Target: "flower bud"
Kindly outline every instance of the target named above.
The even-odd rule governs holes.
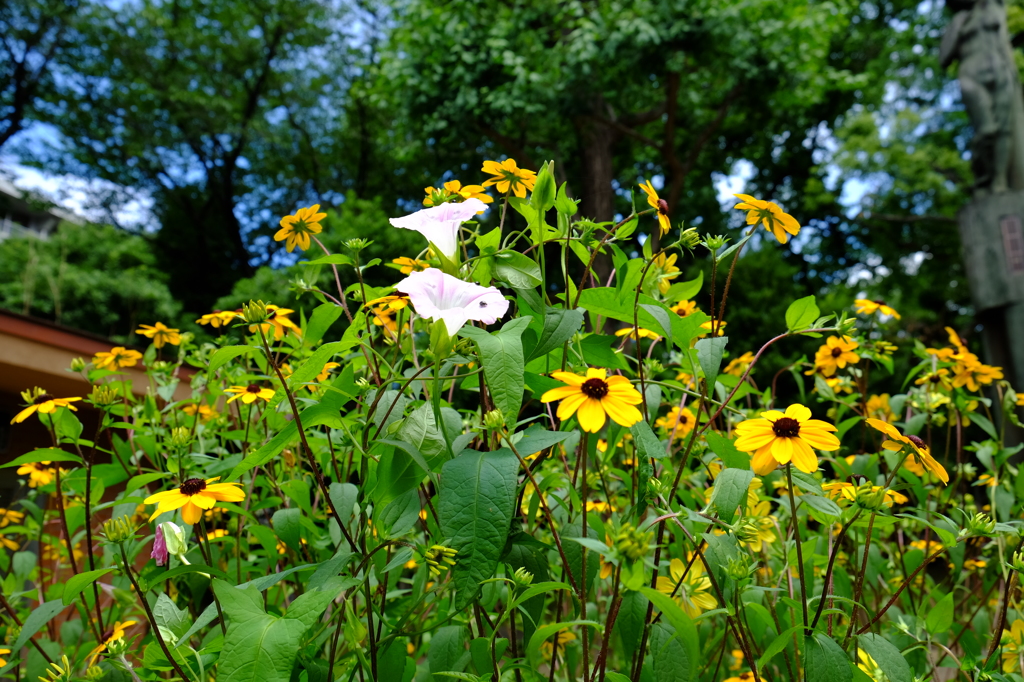
[[[521,567],[522,568],[517,569],[513,575],[513,579],[518,587],[527,588],[532,582],[534,578],[532,573]]]
[[[114,404],[120,400],[120,397],[114,388],[106,384],[94,386],[89,398],[93,404],[100,407],[106,407]]]
[[[739,581],[744,580],[749,577],[752,568],[748,558],[745,554],[741,554],[736,557],[729,557],[726,569],[727,575],[734,580]]]
[[[681,232],[678,244],[682,247],[691,250],[697,246],[700,243],[701,239],[696,229],[691,227]]]
[[[177,558],[185,564],[190,563],[184,558],[188,548],[184,530],[176,524],[170,521],[159,524],[159,527],[162,532],[166,546],[167,553]]]
[[[875,486],[868,483],[864,483],[856,489],[854,502],[857,506],[868,511],[876,512],[882,509],[885,505],[885,489],[879,486]]]
[[[621,528],[615,539],[615,546],[619,553],[630,561],[635,562],[644,558],[649,551],[653,533],[640,531],[627,522]]]
[[[124,542],[133,537],[135,533],[135,531],[131,524],[129,517],[125,516],[121,516],[104,523],[103,528],[104,534],[108,541],[116,543]]]
[[[44,670],[49,677],[38,676],[39,682],[68,682],[72,679],[73,673],[73,667],[66,655],[62,655],[60,662],[52,662],[49,667]]]
[[[106,673],[100,666],[94,665],[90,665],[87,669],[85,674],[86,678],[93,681],[97,681],[103,678]]]
[[[368,247],[373,243],[372,240],[368,240],[361,238],[351,238],[344,242],[345,247],[356,253]]]
[[[182,426],[173,428],[167,442],[171,447],[182,448],[188,445],[192,440],[190,428]]]
[[[728,243],[729,239],[727,237],[720,235],[706,235],[701,243],[711,252],[716,252]]]
[[[965,528],[960,531],[960,536],[973,536],[992,537],[995,533],[996,521],[984,513],[978,513],[969,519]]]
[[[117,658],[127,654],[130,649],[129,644],[123,636],[107,642],[106,648],[108,655]]]
[[[504,426],[504,415],[500,409],[495,409],[487,412],[484,416],[484,424],[487,429],[496,431],[502,429]]]
[[[268,315],[266,305],[262,300],[256,301],[250,300],[248,304],[243,304],[242,309],[242,317],[244,321],[250,324],[258,324],[266,321]]]
[[[456,561],[454,558],[458,552],[458,550],[440,545],[432,545],[423,555],[424,559],[428,566],[430,573],[435,577],[440,575],[442,569],[456,565]]]
[[[84,359],[79,357],[72,359],[70,366],[71,371],[76,372],[80,372],[84,370],[86,366],[86,363]]]
[[[648,480],[647,489],[649,497],[656,498],[662,495],[668,494],[669,490],[669,486],[657,478],[652,478]]]
[[[46,391],[39,387],[34,387],[34,388],[21,391],[20,395],[25,403],[32,404],[38,398],[46,393]]]
[[[1012,569],[1020,573],[1024,573],[1024,552],[1019,551],[1014,553],[1009,564]]]
[[[168,561],[168,554],[166,542],[162,528],[158,525],[155,532],[155,537],[151,554],[151,558],[155,559],[157,566],[165,566]]]

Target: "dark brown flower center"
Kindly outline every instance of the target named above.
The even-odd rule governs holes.
[[[798,436],[800,431],[800,422],[795,419],[787,417],[782,417],[773,423],[772,428],[776,436],[786,438],[794,438]]]
[[[832,349],[831,354],[833,358],[839,357],[842,353],[843,352],[841,348],[837,347],[836,347]]]
[[[43,393],[34,399],[33,402],[34,405],[38,405],[54,400],[54,396],[47,393]]]
[[[206,489],[206,483],[203,479],[195,478],[185,480],[180,486],[179,490],[183,495],[192,496],[197,494]]]
[[[591,398],[600,399],[607,395],[609,388],[607,382],[599,378],[592,378],[585,381],[581,386],[581,391],[587,396]]]
[[[255,384],[251,384],[246,387],[246,392],[250,393],[259,394],[262,390],[261,386]]]
[[[667,201],[663,199],[658,199],[658,210],[659,214],[668,216],[668,206]]]
[[[885,301],[883,300],[875,299],[874,302],[879,305],[885,305]]]
[[[925,443],[922,439],[917,436],[912,435],[908,435],[907,439],[917,447],[921,449],[925,449],[927,447]]]

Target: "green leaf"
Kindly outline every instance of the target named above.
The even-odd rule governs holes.
[[[696,346],[698,361],[706,378],[709,395],[713,394],[713,390],[717,379],[728,337],[716,337],[697,340]]]
[[[294,391],[306,383],[314,380],[316,376],[320,374],[325,364],[335,355],[343,353],[357,344],[353,339],[327,343],[322,345],[287,378],[288,385]],[[277,396],[272,400],[267,409],[271,408],[286,397],[279,391]]]
[[[616,337],[597,334],[590,334],[581,339],[580,346],[584,360],[589,365],[596,367],[629,370],[629,365],[622,352],[611,348],[619,342]]]
[[[62,600],[58,599],[45,602],[36,607],[23,622],[19,636],[11,648],[11,652],[17,652],[45,625],[64,609],[66,605]]]
[[[272,517],[272,526],[275,533],[288,547],[297,552],[300,552],[300,544],[301,510],[297,508],[285,508],[275,511]]]
[[[634,439],[637,449],[642,457],[659,459],[667,456],[666,448],[656,436],[647,421],[642,420],[630,427],[630,431]]]
[[[542,164],[540,169],[536,176],[534,188],[530,197],[530,205],[534,208],[541,212],[546,211],[555,206],[556,196],[556,185],[553,176],[552,168],[553,162]]]
[[[88,586],[94,583],[102,576],[114,571],[114,568],[107,568],[81,573],[73,576],[66,581],[62,599],[65,606],[70,605],[77,596]]]
[[[567,196],[566,187],[567,183],[563,182],[558,190],[554,206],[559,213],[571,216],[576,214],[578,209],[578,200],[573,200]]]
[[[933,635],[948,632],[953,623],[954,605],[953,595],[952,592],[942,597],[938,602],[928,613],[925,621],[926,629]]]
[[[704,437],[712,452],[719,457],[728,468],[737,469],[749,469],[751,458],[750,454],[739,451],[735,446],[732,440],[716,432],[710,430],[705,432]]]
[[[540,269],[536,262],[519,252],[507,250],[495,254],[492,258],[494,262],[494,277],[505,282],[514,289],[533,289],[543,282]]]
[[[157,472],[155,473],[145,474],[134,476],[128,482],[125,489],[125,497],[129,496],[138,489],[154,481],[166,478],[166,474],[162,472]]]
[[[850,661],[843,649],[832,639],[821,633],[815,633],[813,638],[805,637],[804,641],[805,651],[804,665],[806,682],[852,682],[852,674]]]
[[[460,672],[465,663],[459,664],[466,653],[467,631],[464,625],[450,625],[439,628],[432,636],[427,654],[429,671],[435,675],[435,680],[440,679],[435,674],[445,671]]]
[[[528,660],[535,660],[538,658],[541,645],[544,641],[551,638],[560,630],[577,626],[585,626],[592,627],[599,631],[604,627],[598,622],[587,620],[576,620],[574,621],[550,623],[539,627],[530,639],[526,651],[526,656]]]
[[[688,658],[688,653],[677,637],[675,631],[669,624],[657,623],[651,627],[650,636],[651,670],[655,682],[690,682],[694,677],[694,661]]]
[[[831,499],[811,493],[800,495],[798,499],[809,507],[816,520],[823,523],[830,523],[840,516],[842,512],[838,505]]]
[[[767,664],[777,655],[783,651],[792,640],[792,635],[798,630],[803,629],[803,625],[799,624],[785,630],[777,636],[765,649],[763,653],[757,662],[757,668],[760,670]]]
[[[584,318],[584,311],[577,309],[571,310],[548,308],[545,312],[543,328],[537,343],[527,360],[543,356],[552,350],[561,346],[576,334],[582,325]]]
[[[561,533],[563,549],[568,564],[568,568],[574,579],[578,586],[583,578],[583,546],[576,542],[566,542],[564,541],[582,537],[582,522],[578,520],[565,526]],[[586,556],[586,571],[585,592],[588,593],[600,571],[600,558],[597,552],[590,551]],[[588,529],[588,539],[595,540],[599,538],[597,531],[591,525]]]
[[[342,313],[342,308],[334,303],[328,302],[321,305],[315,308],[306,326],[303,336],[303,342],[311,347],[317,343],[322,339],[324,334],[331,325],[335,323]]]
[[[611,287],[586,288],[581,292],[579,305],[590,313],[632,324],[634,320],[634,296],[622,296],[620,292]],[[684,318],[680,317],[674,313],[670,314],[672,330],[672,344],[684,351],[689,349],[691,340],[700,332],[700,325],[710,319],[706,314],[696,312]],[[636,313],[637,322],[642,328],[655,329],[659,323],[647,310],[641,307]],[[638,304],[665,307],[663,304],[642,293],[639,297]]]
[[[671,319],[678,316],[673,314],[662,305],[640,304],[640,308],[648,312],[657,321],[658,325],[651,330],[659,333],[664,336],[668,345],[672,344],[672,328]]]
[[[162,629],[172,634],[177,638],[189,630],[191,624],[187,611],[179,609],[165,593],[160,593],[153,608],[153,614],[158,626]]]
[[[815,297],[813,295],[795,300],[787,309],[785,316],[787,327],[790,331],[796,331],[807,328],[819,317],[820,313],[819,309],[815,302]]]
[[[338,593],[337,585],[332,583],[319,590],[307,591],[292,602],[283,617],[266,614],[261,593],[255,588],[238,589],[221,580],[213,580],[213,587],[228,621],[227,634],[218,660],[217,677],[219,682],[288,682],[291,678],[303,636],[316,622],[321,614]]]
[[[649,602],[641,593],[634,591],[626,591],[622,598],[618,616],[615,623],[614,628],[619,634],[623,643],[627,660],[631,658],[639,646],[645,624],[646,612]]]
[[[57,462],[65,462],[70,461],[79,463],[83,462],[80,457],[56,448],[45,448],[35,450],[20,456],[9,462],[0,466],[0,468],[8,468],[22,465],[22,464],[46,461]]]
[[[745,504],[748,489],[755,473],[749,469],[725,468],[714,480],[714,488],[710,502],[720,518],[727,524],[731,524],[736,514],[737,507]]]
[[[507,425],[514,426],[517,421],[524,394],[524,375],[525,361],[521,337],[530,321],[528,317],[514,319],[506,323],[499,332],[489,333],[479,328],[467,326],[462,328],[460,334],[473,340],[480,355],[487,386],[491,393],[495,406],[502,411]]]
[[[477,237],[474,243],[481,257],[477,262],[477,265],[473,272],[473,278],[483,286],[490,286],[493,276],[493,270],[494,262],[492,256],[499,250],[501,238],[501,228],[496,228]]]
[[[670,301],[677,301],[691,299],[699,293],[703,284],[703,272],[701,271],[695,279],[689,281],[676,283],[671,286],[666,294],[666,299]]]
[[[353,265],[353,261],[349,256],[342,254],[330,254],[311,261],[300,261],[299,265]]]
[[[696,627],[691,619],[671,597],[649,587],[642,587],[639,591],[646,596],[670,623],[674,631],[675,638],[681,646],[679,652],[674,655],[674,665],[685,672],[684,676],[677,679],[692,680],[698,672],[700,660],[700,641]]]
[[[229,346],[221,348],[214,353],[207,369],[208,375],[213,375],[221,367],[228,362],[237,357],[244,354],[259,352],[258,348],[246,345],[238,345],[234,346]]]
[[[888,678],[889,682],[913,682],[914,676],[908,663],[899,649],[878,634],[870,633],[858,636],[858,643],[871,657]]]
[[[438,506],[441,529],[445,536],[451,538],[451,546],[458,551],[452,573],[457,593],[455,609],[465,608],[476,596],[480,583],[492,576],[505,546],[514,510],[519,461],[510,450],[503,448],[494,452],[482,453],[468,450],[442,467]]]
[[[517,441],[513,439],[513,443],[517,452],[524,458],[551,447],[556,444],[565,440],[571,436],[571,432],[555,432],[537,428],[531,428],[524,432],[520,432],[514,435],[522,437]]]

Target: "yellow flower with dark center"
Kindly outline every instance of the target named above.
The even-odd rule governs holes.
[[[22,512],[10,509],[0,508],[0,528],[6,527],[11,524],[21,524],[24,518],[24,513]]]
[[[690,433],[696,425],[696,419],[692,412],[687,408],[680,409],[678,406],[674,406],[667,415],[659,418],[655,421],[655,426],[661,428],[666,434],[670,434],[674,433],[674,438],[682,438]]]
[[[156,322],[153,326],[149,325],[141,324],[136,333],[151,339],[156,348],[162,348],[165,344],[179,345],[181,342],[180,330],[175,328],[169,328],[161,322]]]
[[[754,354],[749,351],[742,354],[740,357],[732,359],[727,365],[723,371],[724,374],[741,377],[754,360]]]
[[[218,416],[218,412],[206,404],[195,405],[197,404],[190,404],[182,407],[182,411],[189,416],[195,416],[198,414],[202,422],[206,422]]]
[[[202,316],[195,321],[202,325],[209,325],[214,328],[218,328],[222,326],[227,326],[232,322],[240,318],[240,314],[236,311],[216,311]]]
[[[99,352],[94,355],[93,363],[96,368],[114,370],[134,366],[142,358],[142,354],[135,350],[130,350],[123,347],[114,347],[108,352]]]
[[[262,387],[258,384],[250,384],[246,386],[235,386],[225,389],[225,393],[231,393],[236,394],[227,400],[228,404],[240,398],[244,404],[253,404],[258,398],[268,402],[273,398],[276,392],[274,389]]]
[[[493,197],[486,193],[484,185],[470,185],[462,186],[460,180],[453,180],[444,183],[441,188],[428,187],[424,189],[426,195],[423,201],[424,206],[431,207],[450,202],[461,202],[474,197],[485,203],[493,203]]]
[[[866,402],[865,407],[866,416],[880,419],[887,422],[892,422],[896,420],[896,416],[892,411],[890,404],[890,395],[886,393],[879,395],[872,394]]]
[[[304,250],[309,249],[311,242],[310,235],[319,233],[323,230],[319,221],[326,217],[326,213],[319,213],[320,205],[316,204],[312,206],[298,209],[295,214],[283,217],[279,223],[281,228],[274,236],[274,241],[286,241],[286,250],[291,253],[296,246]]]
[[[815,367],[806,374],[811,375],[816,371],[820,371],[824,377],[831,377],[840,369],[859,362],[860,356],[854,352],[860,345],[848,336],[840,337],[833,336],[826,339],[826,343],[820,346],[815,356]]]
[[[914,381],[916,385],[927,385],[930,390],[952,390],[953,386],[948,369],[942,368],[923,375]]]
[[[694,301],[688,300],[683,300],[670,307],[671,311],[684,318],[695,312],[701,312]]]
[[[267,317],[266,321],[257,325],[250,325],[248,330],[252,333],[256,332],[257,328],[261,328],[264,335],[268,335],[272,328],[274,332],[274,339],[279,340],[283,338],[286,333],[291,332],[298,336],[302,335],[301,329],[287,316],[295,311],[272,304],[266,304]]]
[[[681,272],[676,265],[678,254],[675,253],[668,255],[661,253],[654,260],[651,272],[656,279],[659,290],[663,295],[669,291],[671,284],[671,280],[680,276]]]
[[[518,168],[516,160],[509,158],[501,162],[489,160],[483,162],[482,171],[491,175],[483,184],[484,187],[495,186],[500,194],[507,194],[511,190],[517,198],[525,198],[527,190],[532,191],[536,181],[536,173],[530,170]]]
[[[739,436],[735,443],[738,450],[752,453],[752,468],[759,476],[773,472],[777,466],[791,462],[804,473],[814,473],[818,467],[818,461],[814,450],[832,451],[839,450],[840,442],[832,432],[837,431],[836,427],[823,421],[811,418],[811,411],[803,405],[795,404],[789,406],[784,413],[773,410],[762,412],[760,419],[749,419],[737,425],[736,431]]]
[[[742,201],[735,205],[735,209],[748,211],[746,219],[747,225],[756,225],[761,223],[765,229],[772,233],[780,243],[786,244],[790,235],[796,236],[801,228],[799,222],[792,216],[786,213],[776,203],[760,200],[745,194],[733,194]]]
[[[663,594],[671,595],[675,592],[674,598],[686,614],[692,618],[699,616],[702,612],[716,608],[717,604],[716,598],[710,593],[712,585],[710,580],[704,573],[703,563],[698,558],[691,563],[689,571],[686,571],[686,563],[675,557],[670,563],[670,576],[659,576],[656,585],[656,589]]]
[[[861,299],[856,299],[854,303],[857,313],[868,315],[879,312],[883,315],[892,317],[896,319],[902,318],[897,311],[883,301],[879,300]]]
[[[628,337],[635,340],[639,337],[640,339],[647,338],[655,341],[660,340],[661,336],[651,330],[643,328],[626,327],[615,332],[615,336],[620,337]]]
[[[90,652],[90,665],[94,665],[97,659],[102,652],[106,650],[107,646],[113,642],[124,638],[126,634],[126,630],[138,621],[130,620],[125,622],[116,621],[110,629],[103,633],[103,641]]]
[[[915,458],[917,463],[925,469],[935,474],[944,484],[948,483],[949,477],[944,467],[933,458],[927,445],[921,438],[913,435],[904,435],[894,426],[878,419],[868,418],[865,422],[875,429],[883,433],[887,438],[882,444],[882,448],[895,452],[899,452],[909,447],[911,454],[906,463]]]
[[[245,498],[245,492],[238,488],[241,484],[237,482],[217,483],[219,476],[211,479],[190,478],[184,481],[177,489],[157,493],[144,499],[144,504],[158,504],[157,508],[150,517],[150,521],[163,514],[180,508],[183,521],[190,525],[196,524],[203,515],[203,511],[214,508],[217,501],[237,502]]]
[[[400,266],[399,269],[400,273],[405,274],[410,274],[415,271],[422,271],[431,267],[428,262],[422,261],[407,257],[400,257],[392,260],[392,263]]]
[[[629,427],[643,419],[641,413],[635,406],[642,403],[642,397],[625,376],[607,377],[605,369],[589,368],[584,376],[562,371],[551,373],[552,378],[569,385],[546,391],[540,399],[545,403],[561,400],[557,413],[558,419],[565,421],[575,413],[582,429],[591,433],[597,433],[606,423],[606,415],[621,426]]]
[[[754,682],[756,678],[754,677],[753,673],[749,671],[745,671],[736,676],[725,679],[723,682]]]
[[[700,325],[700,329],[704,330],[704,332],[697,334],[698,338],[705,336],[712,331],[714,326],[715,331],[714,336],[720,337],[724,335],[724,331],[727,324],[727,321],[719,321],[715,325],[713,320],[708,320]]]
[[[368,307],[372,307],[376,306],[380,309],[386,309],[390,311],[398,311],[403,309],[410,305],[410,298],[405,295],[388,295],[368,301],[365,305]]]
[[[1006,673],[1016,672],[1020,670],[1020,658],[1022,653],[1024,653],[1024,620],[1017,619],[1013,622],[1009,630],[1004,630],[1000,642],[1001,649],[1002,671]]]
[[[70,403],[82,400],[82,397],[56,398],[47,393],[43,392],[35,395],[32,399],[32,404],[22,410],[11,420],[10,424],[20,423],[36,412],[43,414],[52,414],[59,407],[66,407],[74,412],[78,409]]]
[[[35,488],[41,486],[47,485],[54,480],[54,473],[51,461],[39,461],[20,465],[16,473],[19,475],[25,475],[29,476],[28,487]]]
[[[660,233],[663,237],[670,231],[671,225],[668,213],[669,209],[667,202],[660,197],[649,180],[639,185],[640,189],[646,194],[649,206],[657,210],[657,217],[660,228]]]

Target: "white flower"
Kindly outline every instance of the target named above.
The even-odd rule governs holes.
[[[176,557],[185,564],[189,564],[185,557],[188,548],[184,530],[173,522],[164,522],[158,525],[164,537],[166,548],[168,554]]]
[[[430,242],[434,244],[449,260],[455,260],[458,252],[458,232],[461,224],[488,208],[480,199],[471,198],[461,203],[447,203],[424,209],[402,217],[389,219],[394,227],[418,231]]]
[[[485,287],[464,281],[433,268],[424,271],[412,273],[396,285],[397,290],[408,294],[416,312],[422,317],[434,320],[441,319],[445,322],[449,335],[453,337],[468,320],[480,321],[486,324],[493,324],[507,312],[509,304],[496,287]]]

